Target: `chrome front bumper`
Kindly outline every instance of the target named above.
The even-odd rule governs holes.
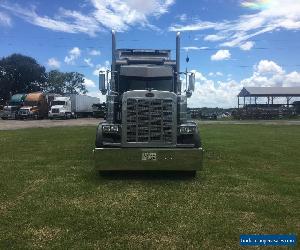
[[[49,113],[48,116],[50,118],[61,118],[65,117],[65,113]]]
[[[203,159],[203,148],[95,148],[93,151],[94,155],[95,167],[98,170],[104,171],[125,170],[148,170],[179,171],[197,171],[202,169]]]

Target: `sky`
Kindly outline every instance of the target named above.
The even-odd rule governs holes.
[[[48,70],[75,71],[85,74],[85,83],[90,95],[99,96],[102,101],[106,101],[98,89],[98,71],[109,67],[111,60],[111,29],[117,30],[117,48],[139,48],[172,49],[172,58],[175,58],[175,38],[177,32],[181,32],[181,70],[187,69],[196,73],[196,85],[194,94],[188,101],[189,107],[237,107],[237,95],[244,86],[266,87],[271,86],[300,86],[300,0],[294,0],[146,0],[80,0],[76,1],[58,0],[45,1],[39,0],[0,0],[0,57],[6,57],[13,53],[19,53],[33,57]],[[190,60],[186,63],[187,55]]]

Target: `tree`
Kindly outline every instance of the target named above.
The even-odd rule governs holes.
[[[83,94],[87,93],[87,90],[84,84],[84,75],[80,73],[76,72],[68,72],[64,73],[57,70],[53,70],[47,73],[47,80],[43,86],[43,90],[50,93],[65,94],[76,94],[83,93]]]
[[[3,99],[4,101],[8,100],[11,94],[32,92],[41,90],[41,88],[46,79],[46,74],[45,67],[39,65],[35,59],[30,57],[19,54],[12,54],[11,56],[5,57],[0,60],[0,99]]]
[[[74,94],[78,94],[81,93],[86,94],[87,92],[86,86],[84,84],[85,81],[84,76],[83,74],[76,72],[69,72],[71,73],[66,73],[66,93]]]

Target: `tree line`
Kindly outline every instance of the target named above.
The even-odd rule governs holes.
[[[57,70],[46,71],[45,67],[39,64],[34,58],[18,54],[13,54],[11,55],[0,59],[0,102],[4,103],[9,99],[11,95],[18,93],[27,93],[39,91],[61,94],[72,94],[87,93],[86,87],[84,84],[84,75],[77,72],[61,72]]]

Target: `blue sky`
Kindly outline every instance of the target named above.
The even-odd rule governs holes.
[[[175,57],[175,35],[177,31],[181,31],[182,43],[182,69],[187,68],[196,72],[197,83],[195,92],[189,102],[190,106],[230,107],[236,105],[236,95],[243,86],[300,86],[300,63],[299,59],[300,49],[300,1],[294,0],[255,0],[251,1],[227,0],[193,0],[189,1],[169,0],[125,0],[121,1],[113,0],[84,0],[78,1],[54,0],[50,1],[32,0],[25,1],[11,0],[0,0],[0,57],[6,56],[16,52],[34,57],[49,70],[56,69],[63,71],[77,71],[83,73],[86,77],[86,84],[91,95],[100,96],[103,102],[105,98],[97,91],[97,70],[103,69],[109,65],[111,58],[110,52],[111,40],[110,29],[117,29],[117,48],[158,48],[171,49]],[[190,59],[189,64],[185,64],[185,58],[188,54]]]

